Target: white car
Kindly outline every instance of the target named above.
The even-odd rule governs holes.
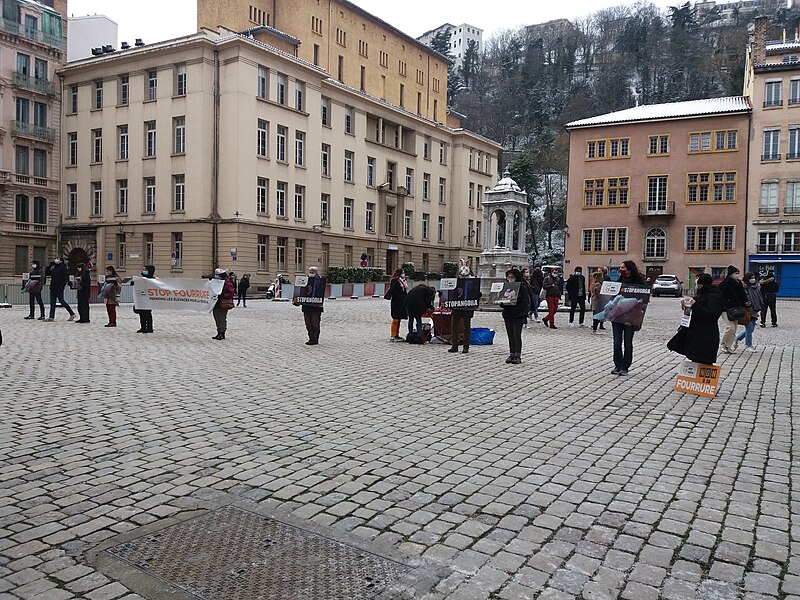
[[[675,275],[669,274],[662,274],[657,277],[652,286],[651,292],[652,296],[656,297],[664,294],[678,297],[682,296],[683,288],[682,283]]]

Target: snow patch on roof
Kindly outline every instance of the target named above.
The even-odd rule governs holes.
[[[669,119],[687,118],[718,114],[744,112],[750,112],[751,106],[748,99],[743,96],[728,97],[696,100],[689,101],[640,106],[571,122],[565,126],[568,128],[594,126],[630,122]]]

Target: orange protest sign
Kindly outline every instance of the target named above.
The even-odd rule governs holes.
[[[674,390],[700,396],[712,398],[716,396],[719,387],[720,367],[716,365],[703,364],[689,361],[684,361],[679,368]]]

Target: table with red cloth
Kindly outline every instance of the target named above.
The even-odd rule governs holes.
[[[440,310],[438,309],[432,311],[428,310],[422,317],[431,319],[433,326],[433,335],[443,341],[451,344],[451,310]]]

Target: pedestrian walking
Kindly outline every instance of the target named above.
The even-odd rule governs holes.
[[[703,364],[712,364],[716,363],[719,346],[719,333],[718,320],[724,309],[724,299],[718,287],[714,286],[712,276],[704,272],[697,278],[696,293],[692,298],[681,298],[681,306],[685,311],[689,310],[690,321],[685,340],[685,355],[689,360]]]
[[[135,332],[144,334],[153,333],[153,321],[152,310],[148,309],[138,309],[134,308],[134,312],[139,316],[140,324],[140,328]],[[155,269],[154,265],[146,265],[141,272],[141,277],[150,279],[154,278]]]
[[[627,375],[632,363],[633,355],[633,337],[637,328],[629,324],[612,322],[614,368],[610,374],[622,376]],[[619,283],[624,283],[644,285],[645,282],[634,261],[626,260],[620,265]]]
[[[390,341],[404,341],[400,334],[401,321],[408,318],[405,305],[407,295],[408,285],[405,274],[402,268],[396,268],[390,279],[389,287],[383,298],[390,300],[390,309],[392,320],[390,335]]]
[[[35,318],[35,305],[38,304],[40,311],[40,316],[38,320],[43,321],[45,320],[44,304],[41,295],[46,278],[45,267],[37,260],[31,261],[31,271],[27,280],[23,284],[23,290],[29,294],[29,315],[24,318],[30,320]]]
[[[589,288],[590,298],[590,309],[593,315],[592,324],[592,333],[596,333],[598,329],[604,329],[602,320],[596,319],[595,320],[594,315],[601,311],[600,302],[600,295],[603,283],[604,273],[599,269],[591,274],[591,283]]]
[[[222,290],[212,311],[217,331],[217,335],[211,338],[215,340],[222,340],[226,339],[227,323],[227,317],[228,311],[234,308],[234,304],[233,299],[235,295],[235,288],[233,282],[224,268],[217,268],[215,271],[215,279],[224,281]]]
[[[116,311],[120,301],[119,297],[121,290],[121,285],[119,277],[114,267],[109,265],[106,268],[105,282],[101,292],[106,308],[109,321],[104,327],[116,327]]]
[[[319,341],[321,321],[321,315],[324,311],[322,305],[309,304],[305,303],[301,307],[308,336],[307,345],[318,345]],[[309,296],[316,297],[314,291],[321,283],[321,278],[319,275],[317,267],[311,266],[307,269],[308,279]]]
[[[246,309],[246,304],[247,292],[250,286],[250,274],[244,274],[238,284],[237,294],[237,299],[236,306],[239,306],[240,301]]]
[[[750,305],[747,309],[750,315],[750,320],[744,325],[745,329],[735,337],[737,341],[745,340],[745,351],[755,352],[755,347],[753,344],[753,333],[760,315],[766,304],[758,283],[755,273],[747,272],[744,278],[744,290]]]
[[[541,301],[540,295],[543,287],[544,277],[541,264],[536,263],[530,275],[529,281],[531,294],[531,307],[529,311],[529,318],[532,314],[535,322],[540,322],[538,311],[539,305]]]
[[[429,310],[433,310],[436,291],[433,287],[423,284],[421,284],[408,291],[406,298],[405,306],[408,317],[408,332],[411,337],[415,334],[419,337],[422,331],[422,316]]]
[[[760,287],[765,303],[760,315],[761,321],[761,327],[766,327],[767,312],[770,312],[772,327],[778,327],[776,309],[777,292],[779,291],[779,285],[775,277],[774,272],[770,271],[760,282]]]
[[[566,290],[570,307],[569,325],[573,328],[576,308],[580,306],[579,321],[579,326],[584,328],[584,320],[586,308],[585,303],[587,292],[586,280],[582,272],[582,267],[579,266],[575,268],[574,272],[568,279],[566,283]]]
[[[564,282],[560,275],[560,270],[554,267],[542,282],[546,293],[546,300],[548,309],[548,313],[546,317],[542,319],[543,324],[552,329],[556,329],[554,318],[557,312],[560,298],[563,294],[564,286]]]
[[[69,321],[75,320],[75,313],[64,298],[64,291],[69,280],[69,275],[67,267],[63,262],[60,257],[56,257],[50,268],[50,307],[49,318],[45,321],[52,322],[55,318],[56,301],[58,301],[62,307],[66,308],[69,314]]]
[[[76,291],[77,299],[77,309],[79,317],[76,323],[90,323],[90,307],[89,303],[91,290],[91,278],[89,270],[84,263],[79,263],[76,267],[73,286]]]
[[[471,340],[471,320],[474,315],[474,309],[468,308],[453,308],[451,311],[451,346],[448,351],[452,353],[458,352],[459,345],[463,346],[462,354],[468,354]],[[462,262],[462,266],[459,275],[461,279],[474,280],[463,285],[477,285],[478,281],[472,277],[469,267]]]
[[[517,268],[512,268],[506,272],[506,280],[509,282],[521,282],[517,303],[513,305],[507,305],[502,307],[502,313],[507,333],[509,345],[509,356],[505,362],[509,364],[521,364],[522,340],[522,328],[529,311],[531,299],[529,288],[523,283],[521,273]]]
[[[740,270],[735,265],[730,265],[727,270],[728,276],[719,284],[719,288],[722,293],[725,304],[725,310],[721,316],[724,327],[721,343],[722,351],[728,353],[734,353],[737,346],[736,336],[739,318],[743,316],[749,302],[742,283]],[[736,319],[730,318],[739,312],[740,316]]]

